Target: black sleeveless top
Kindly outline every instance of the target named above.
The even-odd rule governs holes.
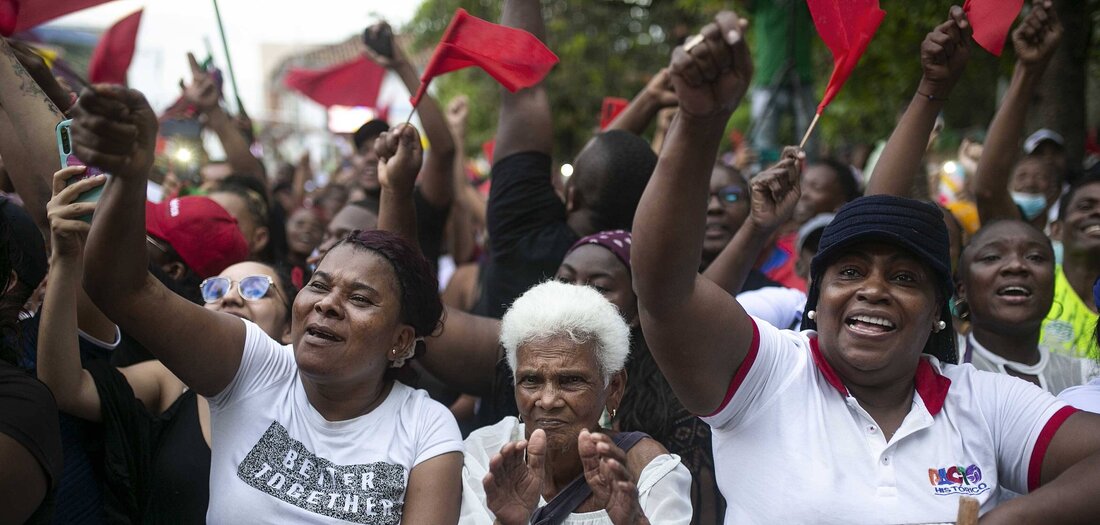
[[[107,363],[88,366],[100,396],[103,439],[103,473],[106,481],[105,510],[111,522],[132,523],[204,523],[209,495],[210,450],[202,435],[199,420],[196,394],[188,389],[161,415],[150,414],[134,394],[124,376]]]

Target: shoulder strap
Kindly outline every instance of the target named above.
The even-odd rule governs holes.
[[[531,525],[559,525],[592,494],[583,474],[575,479],[546,505],[537,509],[531,519]],[[643,439],[649,437],[645,432],[620,432],[613,438],[613,442],[624,451],[628,451]]]

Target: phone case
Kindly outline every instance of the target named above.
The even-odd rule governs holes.
[[[72,142],[69,134],[69,130],[72,120],[61,121],[56,128],[56,135],[61,167],[80,166],[86,166],[86,164],[76,157],[73,153]],[[97,202],[103,190],[103,185],[83,193],[76,199],[76,202]],[[105,172],[89,165],[85,172],[70,179],[67,184],[71,184],[87,178],[96,176]]]

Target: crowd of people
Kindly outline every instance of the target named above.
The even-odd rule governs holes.
[[[1092,523],[1100,515],[1100,340],[1100,162],[1068,166],[1062,135],[1045,129],[1023,140],[1028,105],[1064,31],[1050,0],[1034,0],[1011,37],[1017,60],[1011,82],[982,142],[968,139],[960,150],[965,176],[954,179],[923,169],[937,119],[967,64],[972,28],[959,6],[926,35],[919,52],[920,83],[873,165],[830,157],[827,148],[787,146],[759,170],[723,143],[731,116],[754,85],[758,113],[794,84],[810,86],[802,65],[766,60],[767,78],[758,78],[746,36],[750,21],[725,10],[675,49],[668,65],[572,160],[573,174],[564,183],[554,174],[552,111],[544,85],[502,94],[487,198],[467,178],[466,118],[472,101],[459,96],[444,107],[429,95],[418,106],[422,130],[372,119],[349,137],[354,152],[324,186],[312,189],[309,157],[294,165],[253,156],[251,123],[224,110],[215,76],[195,60],[179,104],[220,140],[226,160],[205,159],[195,181],[161,162],[164,122],[137,89],[98,84],[73,92],[26,44],[0,38],[0,156],[6,192],[0,200],[0,449],[1,523],[248,523],[495,524],[954,523],[963,497],[976,499],[984,523]],[[375,26],[366,53],[416,91],[419,73],[388,31]],[[545,39],[545,17],[538,0],[507,0],[500,23]],[[937,192],[946,180],[958,190],[946,202]]]

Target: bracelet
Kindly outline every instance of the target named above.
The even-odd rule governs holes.
[[[932,101],[941,101],[945,102],[949,100],[947,97],[938,97],[934,95],[921,93],[920,91],[917,91],[916,94],[926,98],[927,100]]]

